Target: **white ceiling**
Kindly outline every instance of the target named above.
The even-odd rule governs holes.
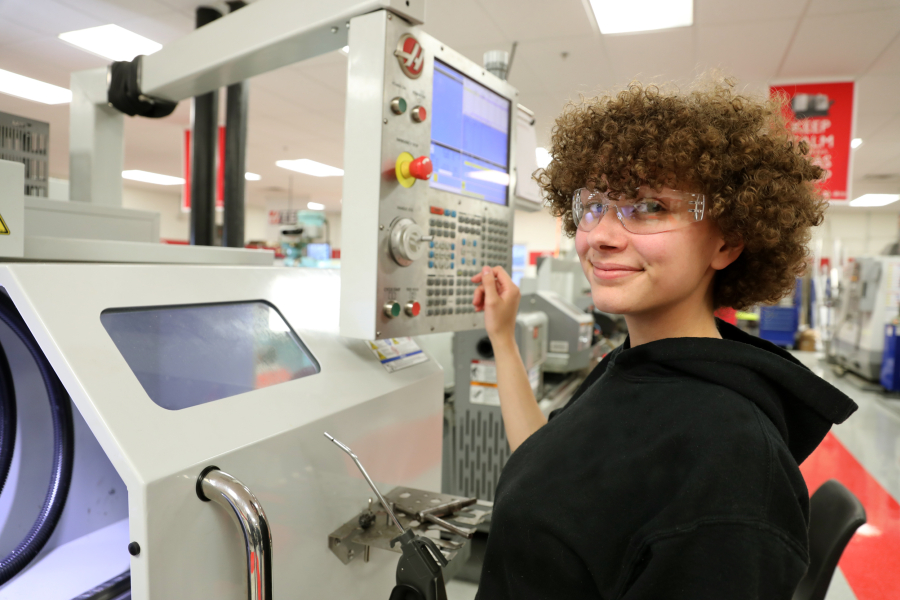
[[[853,154],[854,195],[869,191],[900,192],[900,19],[900,0],[695,0],[695,25],[689,28],[629,35],[601,36],[585,10],[585,0],[428,0],[425,30],[480,64],[484,51],[518,45],[509,79],[520,91],[521,103],[536,112],[540,144],[547,145],[553,121],[568,99],[626,85],[630,80],[687,83],[700,73],[714,68],[734,76],[749,90],[763,92],[768,83],[852,78],[858,82],[856,135],[865,141]],[[284,196],[291,173],[275,166],[275,160],[307,158],[342,167],[346,58],[336,52],[255,78],[251,82],[247,170],[263,175],[261,181],[248,183],[250,201],[261,206],[267,196]],[[196,0],[0,0],[0,68],[66,87],[71,71],[104,66],[109,62],[56,39],[59,33],[113,22],[165,45],[193,31]],[[125,167],[175,175],[181,174],[183,132],[190,122],[190,102],[182,102],[171,116],[160,120],[127,118]],[[0,94],[0,110],[51,123],[50,175],[66,179],[68,171],[68,105],[48,106]],[[293,195],[323,202],[329,210],[340,210],[341,178],[316,178],[293,173]]]

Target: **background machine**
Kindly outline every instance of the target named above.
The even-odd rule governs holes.
[[[445,534],[479,522],[469,499],[431,495],[432,511],[405,507],[410,494],[440,491],[443,376],[438,365],[402,335],[480,329],[484,321],[470,309],[472,274],[484,264],[510,266],[515,168],[514,88],[421,31],[425,7],[421,0],[339,0],[327,3],[262,0],[198,29],[183,39],[116,69],[130,69],[128,99],[152,114],[156,108],[349,44],[342,271],[268,268],[242,250],[219,259],[200,247],[161,251],[156,244],[119,242],[117,253],[100,243],[26,239],[24,218],[7,224],[24,235],[1,240],[0,255],[26,261],[0,265],[2,347],[11,368],[0,367],[5,427],[0,428],[0,468],[9,463],[0,501],[0,598],[70,598],[98,586],[96,594],[145,600],[200,597],[261,598],[294,595],[387,598],[399,581],[394,544],[372,539],[372,520],[385,518],[355,462],[321,435],[326,430],[353,449],[394,505],[394,510],[420,517],[419,533],[433,542],[401,541],[404,560],[413,545],[422,559],[439,565],[463,546]],[[110,107],[105,68],[72,75],[72,197],[115,210],[121,199],[122,114]],[[3,215],[22,215],[23,194],[14,187],[0,198]],[[37,264],[27,260],[72,261],[66,247],[84,264]],[[10,434],[10,406],[18,410],[18,435]],[[404,351],[394,363],[383,354]],[[470,511],[449,527],[461,508]],[[422,597],[441,597],[433,588]]]

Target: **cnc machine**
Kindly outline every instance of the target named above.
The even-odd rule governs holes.
[[[349,44],[342,271],[270,268],[271,255],[210,248],[159,248],[160,244],[27,235],[20,184],[3,192],[0,207],[13,235],[0,239],[0,263],[2,346],[11,368],[0,373],[6,403],[14,383],[20,427],[0,503],[0,550],[21,549],[33,521],[43,537],[2,573],[9,574],[0,598],[70,598],[96,587],[142,600],[206,597],[268,599],[278,597],[441,598],[444,569],[465,558],[465,537],[490,509],[468,498],[440,494],[443,379],[440,367],[407,336],[419,333],[478,329],[484,321],[471,311],[472,275],[484,264],[510,265],[515,172],[513,113],[516,90],[422,31],[423,1],[343,0],[326,3],[260,0],[120,69],[132,69],[134,102],[176,102]],[[90,214],[121,211],[122,114],[109,106],[106,69],[74,73],[71,114],[72,192]],[[0,432],[0,451],[10,439],[8,427]]]

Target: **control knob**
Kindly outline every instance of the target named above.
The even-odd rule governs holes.
[[[427,242],[431,241],[432,236],[424,236],[422,230],[411,218],[401,218],[395,222],[391,229],[390,236],[390,249],[392,257],[400,266],[408,266],[425,254]]]

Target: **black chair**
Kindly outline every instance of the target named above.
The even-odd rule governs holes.
[[[836,480],[832,479],[824,483],[813,495],[810,500],[809,544],[810,564],[807,572],[799,584],[793,596],[793,600],[823,600],[825,596],[842,553],[857,529],[866,522],[866,514],[863,505],[849,490]]]

